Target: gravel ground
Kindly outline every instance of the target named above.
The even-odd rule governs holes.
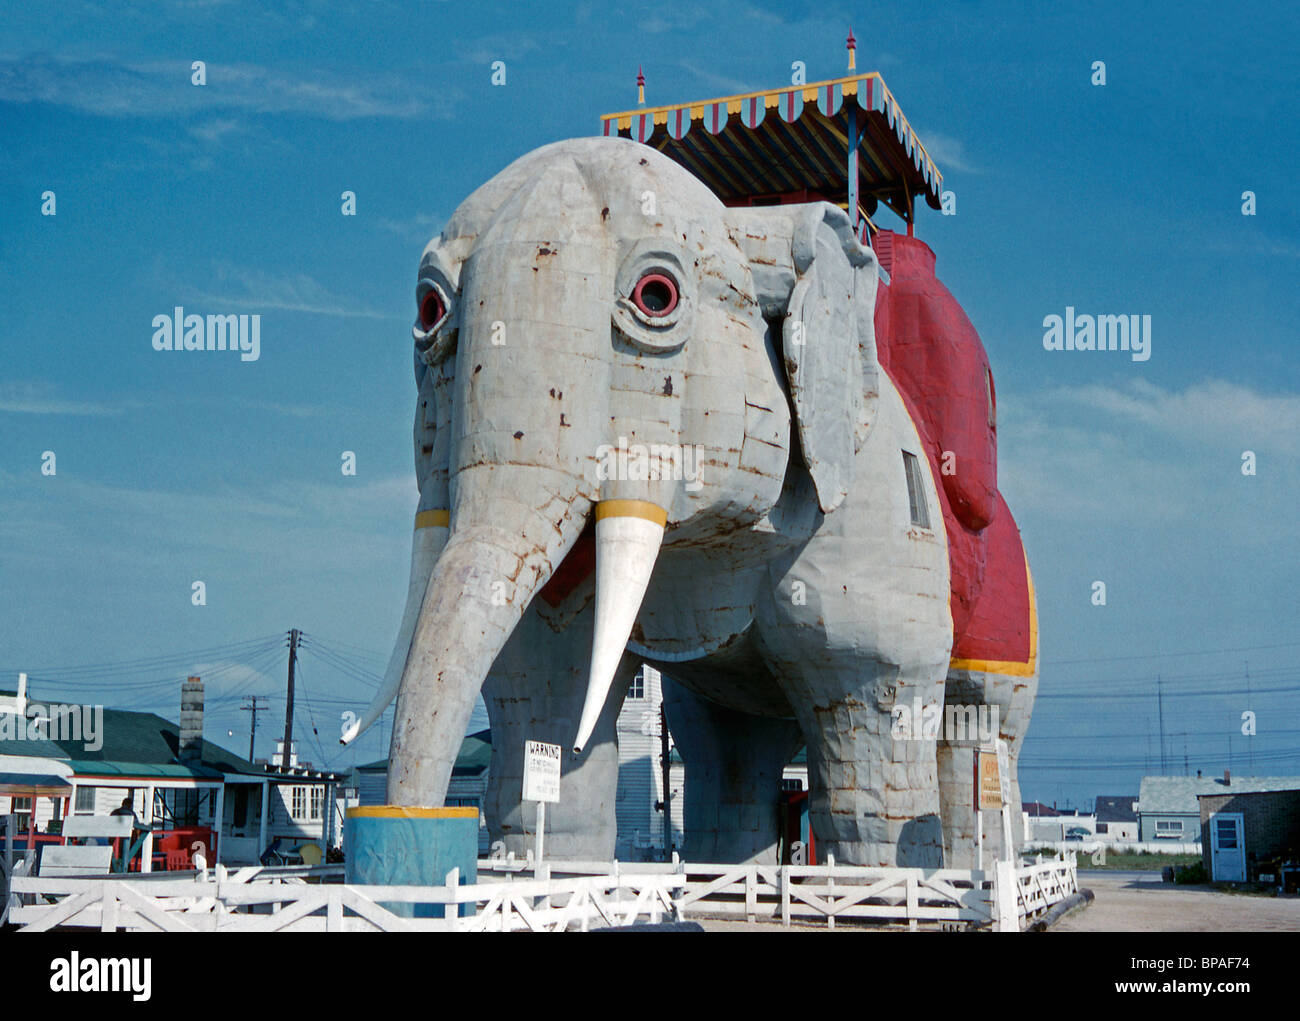
[[[1300,896],[1274,897],[1225,893],[1206,887],[1176,886],[1159,882],[1159,877],[1139,873],[1111,875],[1094,872],[1080,876],[1080,886],[1093,890],[1096,899],[1086,907],[1075,910],[1049,930],[1068,932],[1263,932],[1300,931]],[[707,931],[762,932],[828,932],[824,924],[796,924],[789,929],[773,923],[696,918]],[[841,923],[836,932],[863,932],[863,928]]]
[[[1206,887],[1190,887],[1134,881],[1126,877],[1110,877],[1094,873],[1080,879],[1080,886],[1093,890],[1096,899],[1088,906],[1074,911],[1049,931],[1200,932],[1300,931],[1300,897],[1273,897],[1225,893]]]

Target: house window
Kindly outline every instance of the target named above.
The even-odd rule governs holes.
[[[1214,821],[1217,829],[1217,845],[1220,850],[1237,849],[1237,830],[1235,820],[1227,819],[1218,819]]]
[[[33,799],[29,797],[13,797],[11,805],[11,812],[17,817],[16,825],[19,830],[26,831],[30,829],[32,817],[32,807]]]
[[[77,786],[76,791],[74,813],[93,813],[95,809],[97,788],[93,786]]]
[[[803,782],[801,778],[782,778],[781,783],[781,790],[797,792],[803,790]]]
[[[1156,820],[1155,835],[1158,838],[1166,838],[1183,836],[1183,826],[1181,821],[1167,820]]]
[[[645,690],[644,675],[645,669],[643,666],[635,675],[630,684],[627,696],[630,699],[641,699],[645,697]]]
[[[904,451],[902,452],[907,482],[911,524],[925,529],[931,528],[919,459],[915,454]]]
[[[1096,828],[1097,834],[1108,834],[1108,823],[1098,823]]]
[[[291,818],[296,821],[315,821],[321,818],[323,802],[323,789],[316,786],[293,786],[290,791]]]

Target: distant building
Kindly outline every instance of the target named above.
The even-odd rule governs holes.
[[[1276,778],[1265,781],[1275,789],[1242,789],[1247,778],[1236,779],[1227,774],[1217,791],[1197,794],[1202,838],[1202,854],[1206,869],[1214,881],[1234,882],[1259,881],[1262,875],[1270,875],[1273,883],[1281,883],[1278,866],[1281,861],[1300,862],[1300,778]]]
[[[1138,797],[1133,795],[1111,796],[1099,796],[1095,800],[1096,834],[1117,841],[1136,841],[1138,837],[1138,820],[1137,813]]]
[[[199,840],[210,863],[253,864],[273,845],[287,852],[307,842],[334,847],[341,838],[338,798],[347,778],[296,764],[286,767],[255,764],[203,738],[203,692],[197,677],[185,684],[180,725],[152,713],[31,699],[22,684],[17,692],[0,692],[0,814],[16,814],[19,829],[31,835],[33,843],[59,842],[62,818],[76,814],[107,814],[126,807],[135,813],[146,835],[140,850],[143,870],[150,871],[165,859],[164,851],[191,851],[194,840]]]
[[[1224,777],[1149,776],[1142,779],[1138,801],[1139,840],[1144,841],[1176,841],[1201,843],[1203,835],[1201,808],[1197,797],[1204,795],[1284,791],[1300,788],[1300,777],[1230,777],[1226,771]]]

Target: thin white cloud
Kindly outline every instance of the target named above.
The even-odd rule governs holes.
[[[458,92],[453,88],[413,89],[411,80],[395,75],[342,75],[326,70],[299,73],[255,65],[207,63],[205,86],[192,85],[190,61],[125,63],[109,57],[77,58],[39,54],[0,56],[0,102],[50,104],[105,117],[158,117],[237,110],[258,114],[294,114],[338,121],[363,118],[446,119],[455,115]]]
[[[952,136],[937,132],[931,132],[918,128],[917,134],[929,154],[942,172],[953,171],[963,173],[977,174],[985,172],[966,154],[964,142]]]
[[[109,405],[98,402],[68,399],[60,394],[56,388],[49,384],[36,382],[0,382],[0,413],[71,416],[104,416],[122,414],[128,404]]]
[[[188,300],[223,307],[227,306],[255,311],[268,310],[293,311],[326,316],[383,320],[405,320],[402,315],[380,312],[353,301],[341,300],[339,295],[306,274],[275,275],[254,269],[224,265],[216,267],[213,290],[190,292]]]
[[[1110,415],[1119,416],[1176,437],[1196,442],[1215,441],[1240,442],[1291,452],[1300,448],[1300,394],[1267,394],[1224,380],[1206,380],[1189,386],[1180,392],[1163,389],[1139,378],[1123,387],[1092,385],[1055,390],[1050,398],[1086,406]]]

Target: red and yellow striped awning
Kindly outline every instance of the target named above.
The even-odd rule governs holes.
[[[803,192],[845,205],[849,195],[848,150],[851,132],[850,117],[857,116],[859,201],[868,216],[880,202],[911,222],[914,196],[923,195],[932,208],[939,209],[943,177],[877,71],[861,75],[687,103],[635,109],[601,116],[603,135],[627,137],[651,145],[690,170],[728,204],[745,204],[757,199]]]

